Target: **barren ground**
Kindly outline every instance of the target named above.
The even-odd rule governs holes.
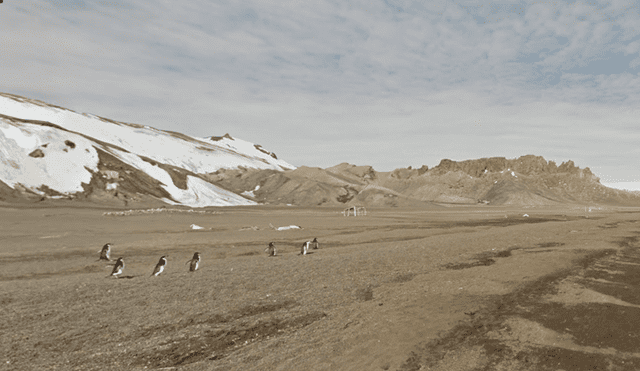
[[[424,211],[397,208],[373,209],[364,217],[343,217],[336,208],[241,207],[209,209],[210,213],[164,213],[104,217],[106,209],[69,207],[22,207],[18,209],[3,205],[0,211],[0,370],[135,370],[139,369],[228,370],[640,370],[640,209],[610,209],[585,212],[584,208],[537,208],[455,207]],[[113,244],[112,258],[123,256],[126,264],[122,279],[108,277],[112,267],[97,260],[100,247],[109,241]],[[321,248],[306,256],[299,256],[299,245],[317,236]],[[202,256],[201,270],[190,274],[185,264],[197,250]],[[149,277],[160,255],[168,255],[167,269],[158,277]],[[278,246],[278,257],[268,258],[263,250],[271,240]],[[303,230],[276,231],[268,226],[301,225]],[[209,229],[190,230],[192,223]]]

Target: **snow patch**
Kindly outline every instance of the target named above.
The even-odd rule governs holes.
[[[39,194],[45,193],[36,189],[44,186],[63,194],[83,192],[82,184],[90,184],[93,172],[98,172],[99,157],[96,148],[107,151],[126,163],[156,179],[172,198],[162,200],[168,203],[197,207],[213,206],[254,205],[255,202],[216,186],[196,176],[186,176],[186,190],[176,187],[167,171],[142,159],[141,155],[159,163],[174,166],[196,174],[210,173],[222,168],[295,169],[291,164],[277,159],[259,145],[227,136],[219,141],[159,130],[152,127],[118,122],[89,114],[81,114],[24,98],[0,93],[0,113],[17,119],[45,121],[58,126],[53,127],[7,119],[0,120],[0,180],[14,188],[26,188]],[[101,176],[107,180],[106,190],[117,190],[120,176],[117,171],[103,170]],[[255,197],[252,190],[246,196]]]
[[[37,136],[29,133],[25,130],[22,130],[15,126],[9,125],[11,126],[6,126],[0,127],[0,131],[2,131],[6,139],[11,139],[19,146],[25,149],[34,149],[39,143]]]
[[[79,135],[64,132],[54,128],[28,124],[17,124],[4,120],[0,120],[0,179],[14,189],[17,183],[35,192],[43,194],[35,189],[44,185],[60,193],[83,192],[82,183],[89,184],[93,174],[88,170],[97,171],[98,155],[92,142]],[[38,148],[45,156],[35,158],[28,155]],[[77,145],[73,149],[64,143],[69,140]]]
[[[256,203],[231,192],[214,185],[199,178],[187,175],[187,189],[183,190],[175,186],[169,174],[163,169],[155,165],[150,164],[134,154],[116,150],[112,150],[113,154],[124,162],[128,163],[162,183],[164,188],[176,202],[168,199],[163,199],[164,202],[175,205],[180,204],[193,207],[220,206],[255,205]]]
[[[276,228],[276,230],[281,231],[286,230],[299,229],[303,229],[299,226],[295,225],[292,225],[288,226],[284,226]]]
[[[81,114],[68,110],[22,102],[0,95],[0,113],[22,119],[46,121],[60,126],[68,130],[84,134],[94,138],[120,147],[130,152],[140,154],[162,163],[186,169],[195,173],[209,173],[224,168],[236,168],[240,166],[250,168],[282,170],[284,168],[295,169],[295,166],[274,158],[256,149],[252,143],[238,139],[225,138],[220,141],[214,141],[204,138],[197,138],[186,135],[167,132],[146,126],[121,123],[100,118],[90,114]],[[20,139],[20,144],[32,146],[28,138]],[[15,132],[7,134],[15,136]]]

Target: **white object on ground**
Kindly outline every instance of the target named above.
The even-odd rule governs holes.
[[[303,229],[299,226],[295,225],[291,225],[287,226],[284,226],[276,228],[276,230],[281,231],[285,230],[298,229]]]

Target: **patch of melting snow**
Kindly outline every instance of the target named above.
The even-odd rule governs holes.
[[[108,183],[106,186],[106,190],[116,190],[118,185],[117,183]]]
[[[17,127],[12,125],[6,126],[3,125],[0,129],[3,133],[4,137],[8,139],[12,139],[18,146],[24,149],[31,150],[35,149],[39,144],[39,138],[35,135],[27,130],[21,129]]]
[[[175,186],[169,174],[163,169],[157,166],[144,161],[138,156],[134,154],[116,150],[112,150],[113,153],[124,161],[143,171],[163,184],[162,186],[171,196],[177,203],[166,198],[162,201],[175,205],[180,204],[193,207],[220,206],[249,205],[255,205],[256,203],[231,192],[218,187],[199,178],[187,175],[187,189],[183,190]]]
[[[186,135],[177,135],[147,126],[133,126],[124,123],[110,122],[91,114],[84,114],[49,106],[44,106],[0,96],[0,113],[22,119],[46,121],[120,147],[126,151],[113,149],[109,151],[124,161],[158,180],[175,201],[164,199],[168,204],[180,204],[194,207],[215,206],[252,205],[257,204],[237,194],[225,190],[199,178],[188,175],[186,191],[176,187],[166,171],[143,160],[138,156],[146,156],[158,162],[186,169],[195,173],[203,173],[215,171],[221,168],[235,168],[239,166],[264,169],[296,168],[257,149],[254,144],[243,140],[226,138],[218,142],[202,138],[193,138]],[[98,157],[96,149],[103,146],[85,137],[52,127],[23,123],[17,124],[8,120],[0,120],[0,163],[7,166],[0,166],[0,179],[11,187],[22,186],[40,194],[36,189],[43,185],[61,193],[83,192],[82,183],[89,184],[92,176],[91,171],[97,172]],[[116,189],[117,185],[111,182],[106,189]],[[28,156],[37,149],[39,156]],[[73,146],[67,145],[66,141],[72,142]]]
[[[256,148],[256,144],[236,138],[223,137],[220,140],[214,141],[209,138],[200,139],[209,143],[213,143],[217,146],[227,148],[233,151],[235,151],[257,158],[261,159],[273,164],[283,167],[294,169],[295,167],[281,160],[276,159],[268,154],[261,151]]]
[[[11,165],[0,167],[0,179],[13,188],[18,184],[42,194],[35,189],[43,185],[61,193],[83,192],[82,183],[89,184],[93,175],[88,169],[97,172],[98,155],[91,141],[79,135],[62,131],[54,128],[28,124],[15,124],[5,120],[0,120],[0,163]],[[45,156],[35,158],[28,155],[38,148]],[[71,141],[75,144],[75,148],[70,148],[64,141]]]
[[[291,225],[287,226],[277,227],[276,230],[281,231],[285,230],[298,229],[303,229],[299,226],[295,225]]]
[[[6,97],[0,96],[0,112],[6,115],[23,119],[47,121],[72,131],[82,133],[105,142],[115,144],[130,152],[144,155],[156,161],[184,168],[197,173],[212,172],[222,168],[242,166],[253,168],[267,169],[296,168],[282,160],[276,159],[256,149],[252,143],[236,139],[230,141],[226,138],[220,143],[202,138],[196,138],[185,135],[178,136],[146,126],[140,127],[135,127],[122,123],[107,122],[93,115],[84,115],[72,111],[46,106],[45,107],[26,102],[19,102]],[[20,140],[29,141],[28,137]],[[14,131],[11,135],[19,135]]]
[[[169,209],[162,207],[164,208],[155,208],[143,210],[138,209],[134,209],[120,212],[104,212],[102,216],[127,216],[144,214],[167,213],[186,213],[209,214],[219,214],[220,212],[215,211],[197,210],[187,209],[189,210],[173,209]]]
[[[190,227],[193,230],[201,230],[206,228],[199,226],[195,224],[191,224]]]

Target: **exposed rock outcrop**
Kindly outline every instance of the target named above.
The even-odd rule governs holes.
[[[325,169],[305,167],[283,172],[252,170],[240,170],[223,177],[219,174],[209,174],[211,180],[223,187],[238,192],[254,191],[256,202],[310,206],[325,205],[406,206],[427,207],[435,204],[477,204],[526,206],[531,205],[588,204],[640,205],[640,198],[637,194],[611,189],[601,185],[598,178],[587,168],[581,169],[570,160],[559,165],[540,156],[527,155],[516,159],[497,157],[462,161],[442,160],[439,165],[431,169],[424,165],[420,169],[402,168],[387,172],[377,172],[370,166],[360,166],[344,163]]]
[[[41,158],[45,156],[44,152],[39,148],[36,149],[30,153],[29,154],[30,157],[37,158]]]
[[[552,161],[547,162],[542,156],[526,155],[518,158],[509,160],[503,157],[497,157],[468,160],[458,162],[447,159],[441,160],[440,164],[431,170],[432,174],[441,175],[453,171],[460,171],[473,177],[479,178],[489,173],[495,173],[508,171],[512,171],[524,175],[551,174],[563,173],[570,174],[597,180],[598,178],[593,175],[589,168],[581,169],[570,160],[558,166]]]

